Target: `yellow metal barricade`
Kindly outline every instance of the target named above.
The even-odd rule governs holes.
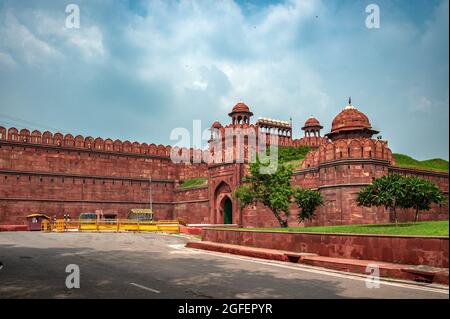
[[[139,221],[129,220],[122,220],[120,223],[119,231],[139,231],[140,229]]]
[[[117,231],[117,228],[118,220],[100,220],[98,221],[97,222],[97,230],[100,231]]]
[[[81,219],[76,221],[66,222],[63,220],[57,220],[53,225],[53,231],[64,231],[75,230],[82,231],[115,232],[127,231],[130,232],[148,231],[150,232],[154,231],[175,232],[179,232],[179,220],[173,220],[149,221],[144,221],[121,219],[123,220],[115,219],[107,220],[85,219]]]
[[[65,223],[64,219],[57,219],[54,223],[53,227],[53,231],[62,232],[65,230]]]
[[[79,222],[76,220],[65,221],[65,227],[66,231],[78,231],[79,227]]]
[[[140,222],[140,231],[158,231],[158,225],[153,222]]]
[[[159,231],[172,232],[178,232],[179,230],[179,222],[177,221],[163,220],[157,222],[158,228]]]
[[[52,228],[50,222],[47,220],[43,220],[41,223],[41,231],[50,232],[51,232]]]
[[[88,219],[80,219],[78,222],[78,230],[81,231],[93,231],[97,230],[97,220],[95,219],[92,220]]]

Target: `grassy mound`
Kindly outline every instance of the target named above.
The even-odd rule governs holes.
[[[205,177],[198,177],[200,178],[196,178],[188,179],[182,182],[180,185],[181,188],[187,188],[198,187],[207,185],[207,178]]]
[[[301,146],[299,147],[279,147],[278,150],[278,159],[280,164],[293,166],[294,169],[299,169],[300,167],[301,162],[305,159],[306,155],[311,149],[310,147],[306,146]]]
[[[442,171],[449,172],[449,162],[445,160],[440,158],[421,161],[415,159],[409,156],[403,154],[395,153],[394,152],[393,156],[396,162],[396,166],[400,167],[411,168],[425,169],[438,171]]]

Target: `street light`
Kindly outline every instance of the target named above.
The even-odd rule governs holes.
[[[151,185],[152,181],[150,176],[149,181],[149,201],[150,209],[152,212],[152,196]]]

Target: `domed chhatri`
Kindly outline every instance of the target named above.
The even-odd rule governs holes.
[[[245,103],[241,102],[238,102],[233,108],[229,115],[232,119],[232,121],[233,125],[248,124],[250,124],[250,119],[253,114]]]
[[[216,120],[216,122],[215,120],[211,126],[211,128],[219,129],[223,127],[221,123],[220,122]]]
[[[244,103],[242,102],[237,103],[234,107],[233,106],[232,112],[250,112],[250,110],[248,106]]]
[[[309,118],[308,118],[304,125],[306,127],[316,126],[320,125],[320,123],[316,118],[312,117],[311,117]]]
[[[308,128],[319,127],[320,129],[324,127],[320,125],[320,123],[315,117],[311,116],[311,117],[307,119],[302,129]]]
[[[315,117],[311,116],[307,119],[304,125],[301,129],[305,132],[305,137],[320,137],[320,131],[323,127],[320,123]]]
[[[331,132],[327,133],[325,136],[333,140],[345,138],[356,138],[360,137],[371,138],[373,134],[377,134],[380,132],[373,129],[367,116],[351,104],[351,99],[349,99],[349,104],[333,119],[332,124]]]

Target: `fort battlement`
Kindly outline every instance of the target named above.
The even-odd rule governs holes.
[[[365,138],[364,139],[352,138],[350,139],[343,139],[335,141],[326,141],[319,146],[318,149],[307,153],[306,157],[301,166],[303,168],[316,167],[323,163],[348,159],[369,159],[384,160],[391,165],[395,165],[395,161],[389,148],[387,141],[369,139]]]
[[[31,132],[26,128],[19,130],[14,127],[7,129],[0,125],[0,141],[7,142],[27,144],[32,144],[45,146],[84,150],[99,152],[118,153],[140,155],[144,155],[156,157],[169,158],[172,152],[184,153],[187,152],[192,158],[205,151],[196,149],[180,148],[169,146],[159,145],[118,140],[104,139],[100,137],[94,138],[90,136],[84,137],[80,135],[73,136],[72,134],[53,133],[48,131],[41,133],[38,129]]]

